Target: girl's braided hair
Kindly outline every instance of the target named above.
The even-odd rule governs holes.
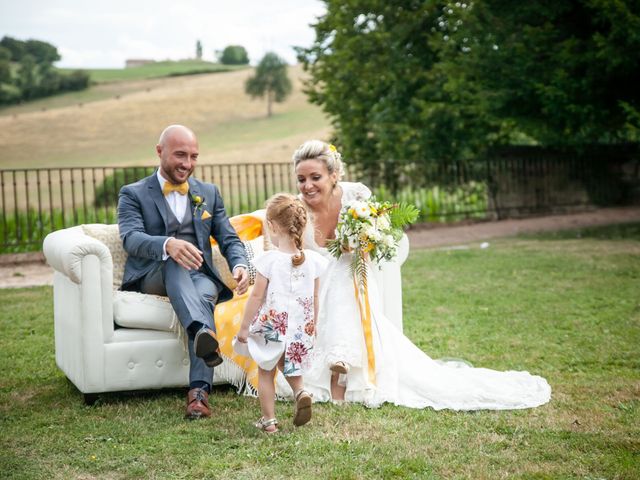
[[[307,212],[302,202],[296,196],[286,193],[280,193],[273,196],[267,201],[266,210],[266,218],[277,225],[283,233],[289,235],[293,241],[299,253],[292,256],[292,264],[297,267],[305,262],[305,256],[302,247],[302,236],[307,223]]]

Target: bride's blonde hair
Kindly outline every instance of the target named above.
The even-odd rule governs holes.
[[[295,169],[300,162],[307,160],[320,160],[325,164],[330,174],[337,173],[338,182],[344,175],[344,166],[340,154],[334,146],[319,140],[309,140],[302,144],[294,153],[292,158]]]
[[[267,201],[266,208],[266,216],[267,220],[274,223],[279,227],[280,231],[289,236],[293,241],[299,253],[292,256],[292,264],[297,267],[305,262],[305,256],[302,247],[302,236],[307,223],[307,213],[305,208],[301,201],[293,195],[286,193],[278,193],[273,196]]]

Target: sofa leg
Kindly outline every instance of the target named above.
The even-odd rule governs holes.
[[[90,406],[94,405],[98,399],[100,395],[93,393],[85,393],[84,395],[83,393],[83,398],[85,405]]]

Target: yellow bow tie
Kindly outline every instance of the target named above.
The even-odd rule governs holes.
[[[163,193],[165,196],[173,192],[177,192],[181,195],[186,195],[189,190],[189,186],[187,182],[180,184],[176,185],[169,182],[165,182],[163,186]]]

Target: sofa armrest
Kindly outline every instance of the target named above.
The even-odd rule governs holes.
[[[112,279],[113,266],[111,254],[106,245],[94,238],[84,234],[82,227],[73,227],[49,233],[43,243],[43,252],[49,265],[55,270],[63,274],[75,283],[80,284],[82,280],[82,263],[84,258],[89,255],[94,255],[100,260],[101,270]]]
[[[384,314],[401,332],[403,328],[401,265],[407,260],[409,249],[409,240],[405,233],[399,242],[397,255],[393,260],[381,262],[379,268],[372,269],[380,290],[379,294],[382,301]]]
[[[104,391],[105,385],[105,345],[110,342],[114,334],[113,315],[113,263],[111,254],[107,246],[98,240],[85,234],[82,227],[78,226],[53,232],[46,237],[43,244],[43,251],[48,263],[54,268],[54,322],[56,363],[82,393]]]

